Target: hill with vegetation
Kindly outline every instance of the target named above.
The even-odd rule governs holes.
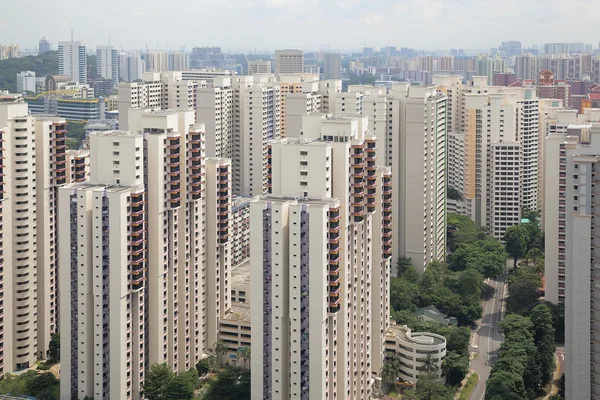
[[[17,74],[23,71],[32,71],[36,73],[36,77],[44,77],[47,75],[58,74],[58,56],[57,51],[50,51],[37,56],[29,56],[21,58],[13,58],[0,61],[0,90],[8,90],[13,93],[17,90],[16,86]]]

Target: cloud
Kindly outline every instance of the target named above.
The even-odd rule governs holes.
[[[144,15],[145,14],[141,11],[135,11],[134,13],[133,11],[133,16],[139,17]]]
[[[282,8],[287,5],[285,0],[264,0],[264,5],[268,8]]]

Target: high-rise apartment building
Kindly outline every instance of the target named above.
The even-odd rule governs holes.
[[[126,132],[107,131],[90,135],[91,149],[91,182],[63,186],[59,192],[59,233],[64,240],[59,242],[60,269],[61,361],[61,399],[90,397],[132,399],[140,396],[146,365],[146,277],[148,252],[144,181],[143,135]],[[103,168],[108,159],[112,167]]]
[[[180,71],[171,71],[163,73],[156,73],[148,72],[143,74],[143,82],[120,83],[118,88],[119,98],[119,123],[121,129],[129,129],[129,109],[146,109],[159,110],[163,109],[182,110],[196,110],[197,106],[197,87],[206,85],[206,83],[201,81],[184,80]]]
[[[98,46],[96,52],[97,70],[97,74],[103,78],[112,80],[115,85],[119,83],[119,58],[117,50],[114,46]]]
[[[50,117],[35,119],[28,112],[27,104],[17,95],[5,94],[0,97],[0,131],[3,156],[0,168],[4,177],[1,189],[2,197],[2,238],[0,244],[3,249],[2,270],[0,277],[4,283],[0,291],[4,306],[0,311],[0,370],[3,374],[30,368],[40,359],[46,359],[51,335],[58,330],[57,293],[58,236],[56,231],[57,205],[56,193],[59,186],[66,183],[65,157],[66,121],[60,118]]]
[[[261,74],[271,73],[271,61],[269,60],[248,60],[248,75]]]
[[[567,215],[567,209],[570,205],[566,193],[567,178],[566,170],[567,166],[566,149],[569,145],[587,144],[593,124],[600,122],[600,109],[586,109],[584,114],[578,114],[576,110],[568,110],[561,107],[548,108],[543,124],[546,136],[545,140],[544,163],[544,208],[542,214],[545,236],[545,298],[549,301],[556,304],[565,302],[567,272],[567,260],[565,254],[567,244],[565,227]]]
[[[270,171],[269,180],[270,194],[252,203],[250,211],[251,235],[252,395],[252,399],[306,398],[335,399],[370,399],[372,395],[372,376],[379,374],[384,355],[383,345],[389,321],[388,287],[391,251],[391,177],[389,168],[376,166],[376,138],[366,132],[366,117],[333,118],[320,115],[305,116],[302,136],[271,142],[268,150]]]
[[[236,195],[247,196],[254,196],[266,193],[266,155],[265,150],[267,141],[280,138],[280,104],[281,98],[279,85],[271,74],[263,75],[240,76],[233,78],[215,78],[211,86],[198,89],[197,110],[198,120],[206,121],[207,131],[207,154],[211,156],[231,158],[233,162],[233,191]]]
[[[139,398],[146,368],[152,364],[165,362],[176,372],[190,370],[217,340],[218,322],[228,309],[230,302],[228,277],[232,258],[230,240],[230,165],[227,159],[204,159],[204,126],[194,123],[194,111],[163,111],[131,110],[130,131],[112,131],[92,133],[90,139],[91,165],[90,183],[69,185],[61,189],[60,233],[71,241],[61,241],[61,255],[72,261],[61,265],[61,317],[64,328],[60,351],[66,360],[62,366],[61,393],[81,399],[87,396],[127,399]]]
[[[331,53],[325,53],[323,57],[324,63],[324,73],[323,75],[325,80],[332,79],[341,79],[341,73],[342,69],[341,60],[341,54]]]
[[[3,60],[13,58],[19,58],[20,56],[20,49],[18,44],[0,44],[0,60]]]
[[[86,47],[84,42],[70,40],[72,41],[62,41],[58,43],[58,53],[59,75],[67,75],[72,81],[83,84],[87,83],[87,60]]]
[[[46,40],[45,36],[39,41],[38,54],[42,54],[48,52],[52,50],[52,46],[50,42],[47,40]]]
[[[503,237],[507,228],[520,222],[521,212],[525,209],[538,210],[541,203],[539,193],[539,102],[534,87],[509,87],[487,86],[487,77],[476,77],[466,85],[447,77],[435,77],[434,81],[442,92],[447,93],[453,116],[451,126],[454,131],[449,138],[449,158],[448,182],[460,192],[465,201],[464,210],[478,225],[487,227],[492,235],[499,239]]]
[[[288,49],[284,50],[275,50],[275,74],[285,74],[304,73],[304,54],[302,50],[295,50]]]
[[[233,90],[230,76],[223,78],[215,78],[212,87],[199,87],[197,90],[197,112],[198,120],[206,124],[206,153],[208,157],[216,157],[233,158],[235,124],[234,126],[234,115]]]
[[[119,79],[125,82],[131,82],[142,79],[143,73],[145,70],[145,65],[143,61],[138,53],[119,53]]]
[[[411,258],[414,265],[421,269],[433,260],[443,260],[445,254],[446,210],[445,206],[447,161],[446,157],[447,132],[448,96],[431,85],[413,86],[403,83],[394,84],[388,94],[374,92],[361,98],[353,97],[350,102],[343,102],[354,114],[356,105],[361,103],[361,114],[368,116],[369,130],[378,138],[379,146],[377,152],[378,160],[398,172],[393,177],[394,204],[393,219],[394,232],[393,245],[394,257],[403,256]],[[365,94],[365,88],[359,88]],[[422,236],[414,233],[423,232]]]
[[[596,244],[595,231],[599,223],[597,209],[597,188],[600,154],[600,124],[593,123],[585,126],[574,124],[561,133],[550,133],[547,140],[546,163],[546,200],[545,229],[550,237],[546,237],[546,246],[550,245],[552,250],[551,265],[546,264],[546,273],[552,273],[552,288],[548,288],[553,301],[565,299],[565,327],[566,399],[592,399],[600,396],[600,385],[598,381],[598,363],[599,351],[594,339],[598,335],[597,300],[597,282],[600,262]],[[556,283],[557,272],[559,279]]]
[[[168,57],[166,51],[150,51],[145,54],[145,58],[146,70],[150,72],[160,73],[168,70]]]
[[[189,53],[187,53],[180,51],[175,51],[168,54],[168,69],[174,71],[181,71],[186,70],[190,68],[190,57]]]

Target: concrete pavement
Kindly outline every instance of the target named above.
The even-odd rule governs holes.
[[[483,314],[482,318],[478,323],[479,327],[473,336],[470,351],[479,353],[479,357],[472,360],[470,366],[474,370],[479,374],[480,379],[471,396],[470,400],[480,400],[484,398],[486,382],[489,377],[492,367],[497,357],[497,352],[503,340],[502,336],[499,329],[499,324],[503,317],[505,312],[505,303],[507,292],[504,277],[501,277],[496,280],[489,280],[488,283],[492,290],[483,305]]]

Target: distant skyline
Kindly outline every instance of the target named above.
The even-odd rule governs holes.
[[[502,40],[519,40],[526,46],[551,42],[587,42],[597,48],[600,30],[594,19],[600,12],[600,2],[587,2],[583,0],[505,0],[499,3],[485,0],[181,0],[170,2],[147,0],[143,3],[129,0],[107,0],[100,2],[85,2],[85,8],[79,0],[56,0],[52,2],[34,0],[24,3],[13,0],[5,0],[0,15],[0,37],[3,43],[17,43],[23,48],[36,48],[39,40],[44,36],[56,46],[56,42],[70,39],[72,28],[75,40],[83,40],[89,48],[110,43],[120,49],[129,50],[146,48],[177,50],[184,46],[188,52],[195,46],[220,46],[224,51],[245,52],[252,50],[269,51],[279,48],[298,48],[306,50],[350,51],[368,47],[397,46],[433,51],[454,48],[481,50],[498,46]]]

